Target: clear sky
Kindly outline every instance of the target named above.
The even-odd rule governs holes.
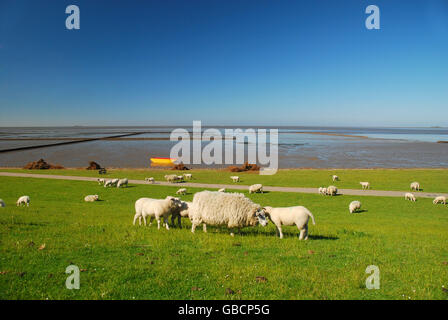
[[[212,0],[84,1],[0,0],[0,126],[91,125],[162,125],[191,124],[193,120],[202,120],[204,125],[275,125],[448,126],[448,0],[305,0]],[[65,29],[65,7],[71,4],[79,5],[81,15],[81,30]],[[365,29],[365,7],[376,4],[381,9],[381,30]]]

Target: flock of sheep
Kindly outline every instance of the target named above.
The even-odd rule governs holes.
[[[142,219],[147,226],[147,218],[150,218],[149,225],[155,219],[160,230],[161,222],[169,230],[168,219],[171,215],[171,225],[177,218],[177,224],[181,228],[181,218],[188,218],[192,225],[191,232],[195,232],[196,227],[202,224],[205,233],[207,225],[224,225],[231,229],[259,225],[266,226],[269,220],[275,224],[279,237],[283,239],[282,225],[290,226],[295,224],[300,232],[299,239],[308,239],[308,222],[310,218],[315,225],[313,214],[306,208],[302,206],[275,208],[267,206],[263,207],[253,202],[242,193],[226,193],[225,187],[216,191],[202,191],[195,194],[192,202],[183,201],[170,195],[164,199],[140,198],[135,203],[135,213],[133,221],[134,226],[138,218],[140,226]],[[98,178],[98,184],[107,187],[128,187],[128,178],[107,180]],[[166,181],[174,183],[180,182],[193,178],[192,174],[176,175],[165,175]],[[327,187],[318,187],[318,193],[323,195],[337,196],[338,190],[334,185]],[[354,213],[361,210],[361,202],[356,200],[349,203],[349,212]],[[255,184],[248,187],[249,193],[263,193],[263,184]],[[30,196],[22,196],[16,202],[17,206],[30,205]],[[447,204],[446,196],[438,196],[433,200],[434,204]],[[83,200],[87,202],[99,201],[99,195],[87,195]],[[410,184],[411,191],[421,191],[420,185],[417,181]],[[404,200],[416,201],[414,194],[407,192]],[[370,182],[360,182],[363,190],[370,189]],[[182,195],[187,194],[187,188],[180,188],[175,194]],[[240,178],[236,176],[231,176],[232,182],[239,182]],[[151,177],[144,180],[150,183],[155,183],[155,179]],[[338,176],[332,175],[332,181],[340,181]],[[4,201],[0,198],[0,207],[5,207]]]

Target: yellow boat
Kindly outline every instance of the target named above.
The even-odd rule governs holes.
[[[150,159],[153,164],[162,165],[168,165],[175,164],[175,162],[177,159],[172,158],[154,157],[152,158],[150,158]]]

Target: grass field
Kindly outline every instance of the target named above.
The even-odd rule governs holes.
[[[431,199],[420,199],[414,204],[401,198],[340,196],[326,197],[316,195],[272,192],[247,196],[262,205],[281,206],[304,205],[312,211],[316,219],[316,226],[310,224],[310,237],[308,241],[298,241],[296,227],[284,227],[285,239],[277,239],[273,225],[244,229],[232,238],[226,228],[209,227],[206,235],[199,227],[194,235],[189,230],[190,223],[183,219],[184,229],[159,230],[155,227],[132,226],[135,200],[143,196],[162,198],[175,193],[179,186],[133,185],[125,189],[104,188],[92,182],[0,177],[0,196],[7,206],[0,209],[0,299],[407,299],[447,299],[448,277],[448,207],[443,205],[433,205]],[[407,190],[411,180],[418,180],[426,191],[447,192],[448,170],[340,170],[336,171],[304,170],[286,170],[273,177],[262,177],[255,174],[242,174],[243,184],[261,181],[264,185],[313,186],[330,183],[330,176],[333,172],[341,177],[338,187],[355,188],[360,180],[369,180],[374,188],[386,190]],[[229,183],[229,172],[202,170],[193,172],[198,182]],[[66,267],[75,263],[81,270],[81,290],[65,289]],[[381,287],[378,291],[365,289],[366,269],[370,264],[380,268]],[[165,171],[111,171],[110,176],[134,178],[154,177],[160,179]],[[348,214],[348,203],[355,199],[361,200],[366,211],[358,214]],[[80,170],[46,171],[42,173],[77,175],[97,174]],[[15,206],[16,198],[25,194],[31,197],[30,208]],[[86,204],[82,198],[88,194],[99,194],[102,201]],[[190,201],[197,189],[189,188],[190,194],[181,198]],[[227,288],[233,289],[234,294],[225,293]],[[265,277],[267,281],[257,281],[257,277]]]
[[[270,176],[262,176],[254,172],[246,172],[234,173],[224,170],[197,169],[188,171],[196,178],[191,182],[231,184],[230,176],[237,175],[241,177],[241,184],[248,185],[259,183],[268,186],[303,187],[313,187],[326,186],[333,184],[339,188],[360,189],[359,181],[369,181],[373,190],[384,190],[405,191],[409,190],[410,183],[417,180],[424,192],[435,192],[448,193],[448,169],[337,169],[333,170],[311,169],[280,169],[277,174]],[[182,175],[186,171],[178,171],[154,169],[127,170],[123,169],[110,169],[106,175],[99,175],[97,171],[91,171],[83,169],[45,170],[0,169],[0,172],[14,172],[82,176],[112,178],[112,177],[144,180],[147,177],[153,177],[157,180],[165,181],[164,175],[176,173]],[[340,181],[333,182],[331,178],[334,174],[339,176]]]

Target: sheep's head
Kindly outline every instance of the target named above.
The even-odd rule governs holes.
[[[263,227],[267,225],[268,224],[268,220],[266,219],[265,210],[264,208],[259,208],[254,210],[253,217],[257,219],[255,223],[256,224],[257,222],[263,226]]]

